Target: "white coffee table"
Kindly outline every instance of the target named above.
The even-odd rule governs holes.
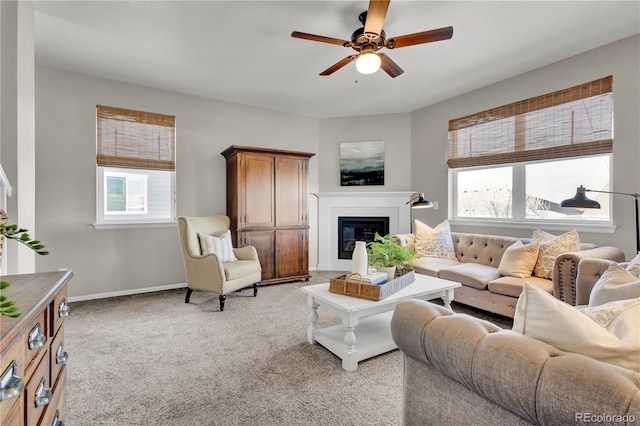
[[[390,321],[396,304],[405,300],[414,299],[431,300],[439,297],[444,301],[444,305],[449,308],[454,294],[454,289],[460,286],[459,283],[415,273],[415,281],[404,289],[380,301],[373,301],[329,292],[329,283],[306,286],[300,289],[308,295],[308,305],[311,309],[307,334],[308,342],[312,344],[319,343],[341,359],[343,368],[348,371],[355,371],[359,361],[393,350],[397,348],[391,336]],[[340,315],[343,323],[318,330],[318,306],[322,306]]]

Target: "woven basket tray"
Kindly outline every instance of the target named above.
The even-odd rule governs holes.
[[[413,269],[401,269],[396,271],[395,278],[387,283],[380,285],[365,283],[361,282],[359,274],[346,274],[330,279],[329,292],[371,300],[378,301],[383,299],[401,290],[411,284],[415,279],[415,274]]]

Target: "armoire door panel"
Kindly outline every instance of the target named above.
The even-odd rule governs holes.
[[[244,155],[242,166],[245,184],[244,188],[243,206],[242,210],[244,215],[241,219],[242,228],[263,227],[271,227],[275,226],[275,215],[274,172],[274,161],[273,157],[257,155]]]
[[[306,192],[306,166],[307,160],[287,158],[276,158],[275,179],[276,177],[276,226],[299,226],[307,224],[306,211],[307,211]]]
[[[277,273],[279,277],[303,275],[308,273],[308,254],[307,250],[308,244],[308,231],[305,229],[294,229],[292,230],[282,230],[276,231],[276,251]]]
[[[267,280],[276,277],[275,256],[275,241],[276,235],[274,231],[252,231],[250,232],[243,232],[239,233],[239,241],[243,242],[243,246],[248,245],[256,247],[262,270],[262,280]]]

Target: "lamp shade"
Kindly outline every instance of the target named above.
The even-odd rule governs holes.
[[[581,185],[577,190],[576,195],[572,198],[564,200],[560,204],[561,207],[582,208],[591,208],[600,209],[601,207],[599,203],[586,197],[586,189]]]
[[[430,201],[425,199],[423,193],[419,193],[419,195],[417,199],[411,206],[411,208],[415,209],[424,208],[429,208],[433,207],[433,203]]]
[[[372,52],[367,52],[359,55],[356,61],[356,67],[358,71],[362,74],[371,74],[375,72],[380,68],[381,62],[381,58],[376,54]]]

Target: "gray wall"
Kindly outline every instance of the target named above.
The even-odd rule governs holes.
[[[598,79],[613,74],[614,96],[614,115],[613,191],[633,193],[640,191],[640,174],[638,165],[640,158],[640,34],[620,41],[564,60],[414,112],[411,118],[413,155],[411,160],[412,186],[423,189],[428,199],[441,201],[439,211],[422,210],[415,216],[433,227],[448,216],[446,203],[448,195],[446,158],[448,121],[469,114]],[[613,223],[618,226],[614,234],[580,232],[581,240],[602,245],[614,245],[623,249],[629,259],[635,254],[635,230],[632,197],[614,196],[613,201]],[[469,227],[462,228],[458,226],[453,228],[460,231],[492,233],[522,237],[531,235],[531,229],[504,229]],[[575,194],[568,193],[567,198]]]
[[[177,182],[179,215],[225,214],[225,167],[221,151],[232,144],[280,148],[318,153],[310,161],[309,192],[421,190],[431,199],[439,202],[440,209],[415,212],[417,218],[434,225],[447,217],[447,184],[446,149],[448,120],[499,105],[549,92],[613,74],[615,101],[614,189],[626,192],[638,191],[640,180],[637,164],[640,160],[639,35],[545,67],[412,113],[326,119],[319,120],[136,86],[44,68],[36,68],[36,212],[37,236],[51,250],[51,255],[37,258],[37,270],[43,271],[66,267],[73,269],[76,275],[69,288],[70,295],[78,297],[109,292],[122,292],[185,282],[176,228],[111,230],[95,230],[91,225],[95,220],[95,104],[103,104],[177,115]],[[385,185],[369,187],[339,187],[339,146],[340,142],[383,140],[385,144]],[[634,230],[630,199],[617,196],[614,200],[614,223],[620,227],[615,234],[581,234],[582,240],[621,246],[631,258],[635,249],[632,235]],[[317,222],[315,197],[310,197],[310,219],[311,225],[310,266],[317,264]],[[530,235],[531,230],[476,228],[462,230],[520,236]]]
[[[51,255],[38,258],[37,269],[42,272],[68,266],[76,274],[69,287],[69,296],[80,296],[175,284],[185,280],[176,227],[139,229],[97,230],[91,225],[95,220],[96,202],[95,129],[95,105],[99,104],[175,115],[177,130],[177,214],[187,217],[226,213],[225,160],[219,153],[232,144],[289,149],[317,153],[317,120],[308,118],[173,93],[44,68],[36,68],[36,94],[37,236],[50,249]],[[316,192],[318,187],[318,159],[313,156],[310,161],[309,191]],[[315,236],[312,232],[310,258],[317,259]],[[312,225],[315,230],[315,214]]]

